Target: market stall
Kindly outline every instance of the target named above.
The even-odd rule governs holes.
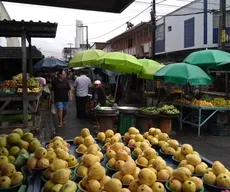
[[[177,99],[172,103],[176,106],[181,106],[181,115],[179,119],[181,123],[182,127],[182,123],[189,124],[194,126],[198,128],[198,136],[200,136],[201,128],[202,126],[210,120],[219,112],[228,112],[230,111],[229,104],[229,100],[226,100],[222,98],[216,98],[206,101],[201,99],[201,100],[192,99],[192,101],[190,101],[185,99],[179,100],[181,99]],[[221,129],[217,130],[219,131],[218,135],[230,135],[230,129],[228,128],[222,128],[222,130]],[[189,109],[190,113],[187,113],[183,112],[187,109]],[[229,123],[228,119],[223,121],[223,123]],[[218,127],[215,128],[218,129]]]
[[[1,127],[7,127],[11,126],[15,127],[15,125],[14,125],[10,125],[11,122],[23,121],[23,107],[22,103],[23,99],[22,90],[22,74],[13,77],[12,80],[5,80],[5,81],[0,87],[0,115]],[[26,107],[27,105],[28,115],[28,120],[32,119],[32,125],[29,126],[34,126],[35,124],[35,116],[37,113],[40,99],[42,91],[42,87],[40,87],[39,82],[33,77],[27,77],[27,83],[28,101]],[[18,126],[20,126],[19,124],[15,124]]]
[[[57,23],[49,23],[51,22],[44,23],[40,21],[39,22],[35,22],[31,21],[29,22],[21,21],[21,22],[13,20],[4,20],[0,21],[0,36],[3,37],[20,37],[21,39],[22,51],[22,85],[23,117],[23,124],[26,129],[28,126],[28,109],[27,105],[28,101],[27,78],[28,67],[31,75],[33,71],[32,54],[32,42],[31,38],[52,38],[56,37]],[[28,56],[29,60],[29,64],[27,66],[27,49],[26,40],[28,41],[29,47]]]
[[[229,182],[230,178],[228,169],[219,161],[212,162],[198,153],[193,146],[187,143],[183,144],[172,138],[158,128],[150,128],[142,135],[137,128],[131,126],[123,136],[109,129],[104,132],[99,132],[95,139],[88,128],[81,129],[81,134],[73,138],[73,140],[64,140],[61,136],[56,136],[49,141],[42,143],[29,132],[25,133],[20,129],[16,129],[7,136],[3,135],[1,139],[6,141],[3,146],[6,147],[1,157],[1,160],[7,158],[5,155],[9,149],[11,155],[10,162],[1,164],[1,174],[0,178],[10,176],[4,186],[8,191],[39,192],[65,191],[90,192],[98,191],[113,192],[121,191],[130,192],[136,192],[148,190],[150,192],[156,192],[159,188],[163,191],[173,191],[179,187],[181,192],[188,192],[192,191],[203,192],[219,192],[229,190],[230,186]],[[16,146],[19,142],[28,143],[28,146],[24,145]],[[10,142],[14,150],[7,146]],[[9,168],[12,172],[6,172]],[[2,183],[0,183],[0,190],[2,187]],[[227,182],[222,182],[223,178]],[[184,187],[189,184],[189,188]],[[19,150],[16,154],[15,149]],[[172,181],[177,183],[175,186]]]

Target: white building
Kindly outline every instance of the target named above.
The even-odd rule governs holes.
[[[218,47],[218,39],[219,17],[220,13],[219,12],[220,7],[219,0],[196,0],[192,2],[161,18],[157,21],[156,38],[156,55],[175,53],[176,52],[197,50],[201,49],[208,48]],[[230,0],[227,0],[226,32],[230,35]]]
[[[80,48],[80,45],[84,44],[84,27],[80,27],[83,26],[83,22],[79,20],[76,20],[76,31],[75,44],[75,48]]]
[[[0,37],[0,46],[5,47],[19,47],[20,45],[19,38],[10,38]],[[4,19],[8,20],[12,20],[11,19],[5,7],[1,1],[0,2],[0,20],[4,20]]]

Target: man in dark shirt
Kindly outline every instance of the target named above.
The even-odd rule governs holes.
[[[66,78],[66,74],[64,70],[59,72],[58,71],[58,75],[57,79],[53,80],[52,85],[52,103],[55,103],[56,107],[58,111],[59,127],[62,127],[65,122],[65,117],[67,112],[68,106],[68,102],[71,102],[72,100],[72,96],[70,84]]]

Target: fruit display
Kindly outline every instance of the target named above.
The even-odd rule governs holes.
[[[12,164],[7,162],[7,158],[4,156],[1,157],[5,157],[5,159],[1,158],[1,164],[0,169],[1,173],[0,180],[0,189],[2,189],[2,188],[6,189],[11,187],[22,183],[24,177],[21,171],[16,171],[16,170],[15,166]],[[4,163],[2,162],[5,161]]]
[[[45,148],[41,147],[40,147],[36,149],[34,153],[34,156],[32,156],[28,159],[27,163],[27,167],[30,169],[46,169],[48,168],[50,163],[48,159],[46,158],[47,154],[47,150]]]
[[[138,178],[138,175],[141,169],[140,168],[136,166],[135,162],[133,160],[129,160],[127,161],[126,161],[120,170],[121,171],[116,172],[113,176],[113,178],[119,179],[122,183],[122,185],[129,185],[133,180]]]
[[[159,182],[157,182],[157,177],[153,169],[151,168],[145,168],[141,169],[138,175],[138,178],[132,181],[129,186],[129,190],[132,192],[140,192],[144,191],[149,192],[153,192],[157,191],[164,192],[165,190],[165,188],[163,184]]]
[[[177,93],[181,94],[185,94],[183,93],[185,92],[179,89],[173,89],[171,92],[171,94],[179,94]]]
[[[52,173],[49,181],[46,182],[44,186],[44,192],[51,192],[55,191],[56,192],[60,192],[73,191],[73,192],[77,190],[77,184],[73,181],[70,180],[70,176],[71,172],[70,169],[66,168],[61,168],[63,169],[59,169]]]
[[[203,182],[200,178],[193,176],[192,175],[191,171],[186,167],[182,167],[178,168],[173,171],[172,176],[169,181],[166,185],[170,190],[175,191],[188,192],[192,192],[201,191],[203,188]]]
[[[122,166],[124,165],[126,161],[131,160],[132,160],[131,155],[130,157],[131,151],[128,147],[124,146],[124,144],[119,142],[118,142],[116,143],[115,143],[108,148],[105,154],[106,158],[108,158],[108,161],[107,166],[110,168],[118,170],[121,170]]]
[[[189,154],[185,156],[185,160],[182,160],[179,165],[179,167],[186,167],[190,170],[192,174],[202,176],[207,172],[208,169],[209,171],[208,165],[206,163],[202,162],[201,158],[200,158],[199,154],[193,153],[195,154]]]
[[[106,176],[106,171],[104,167],[98,162],[95,163],[89,166],[89,170],[86,176],[84,176],[80,183],[79,182],[80,187],[89,192],[100,191],[104,186],[107,181],[110,180],[110,177]]]
[[[163,106],[158,110],[163,114],[168,115],[176,115],[180,113],[180,111],[172,105],[165,105]]]
[[[110,143],[112,144],[116,142],[120,142],[121,141],[121,137],[120,133],[116,133],[116,135],[113,130],[109,129],[104,133],[105,132],[99,132],[97,135],[97,139],[102,143]]]
[[[220,187],[224,190],[225,189],[230,189],[230,173],[221,162],[217,161],[215,161],[211,169],[210,167],[204,175],[203,178],[204,183],[210,185]]]
[[[96,144],[96,142],[92,135],[91,136],[89,129],[87,128],[85,128],[81,130],[81,135],[79,138],[78,136],[74,138],[74,144],[76,144],[77,145],[76,152],[80,154],[97,154],[97,152],[100,156],[100,148],[98,144]]]
[[[5,80],[4,82],[4,86],[8,88],[16,88],[17,86],[16,87],[16,82],[13,80]]]
[[[152,115],[160,114],[159,113],[159,108],[155,107],[144,107],[139,109],[139,113],[147,114]]]
[[[181,99],[183,100],[179,99],[174,100],[175,102],[180,103],[187,105],[192,105],[202,107],[214,107],[213,103],[211,102],[206,101],[204,100],[200,100],[194,99],[191,101],[185,100],[187,99]]]
[[[130,127],[122,140],[120,133],[115,133],[111,130],[107,130],[105,133],[99,132],[96,139],[94,139],[87,128],[81,129],[81,136],[74,138],[75,146],[68,143],[60,136],[55,136],[44,148],[39,141],[34,137],[32,133],[25,133],[20,129],[15,129],[8,135],[0,135],[0,189],[12,187],[23,182],[25,176],[19,170],[16,165],[18,157],[23,154],[27,157],[25,165],[33,171],[41,171],[44,183],[43,192],[75,192],[78,186],[81,191],[96,192],[165,192],[167,188],[173,191],[188,192],[197,192],[203,190],[204,186],[218,187],[224,190],[229,190],[230,186],[230,172],[218,160],[210,167],[204,162],[198,152],[194,151],[193,146],[186,144],[180,145],[177,140],[170,138],[168,134],[164,133],[159,129],[153,127],[143,134],[140,134],[139,130],[134,127]],[[173,159],[178,162],[178,167],[173,163]],[[80,177],[80,181],[75,182],[76,177]],[[80,151],[82,156],[76,157]],[[105,149],[103,154],[102,148]],[[112,174],[111,170],[115,171]]]

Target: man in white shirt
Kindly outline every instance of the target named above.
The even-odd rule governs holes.
[[[85,118],[86,116],[85,107],[87,102],[88,90],[92,85],[90,78],[89,78],[86,76],[84,71],[83,71],[81,76],[77,77],[75,81],[74,86],[76,89],[76,102],[77,118]]]

